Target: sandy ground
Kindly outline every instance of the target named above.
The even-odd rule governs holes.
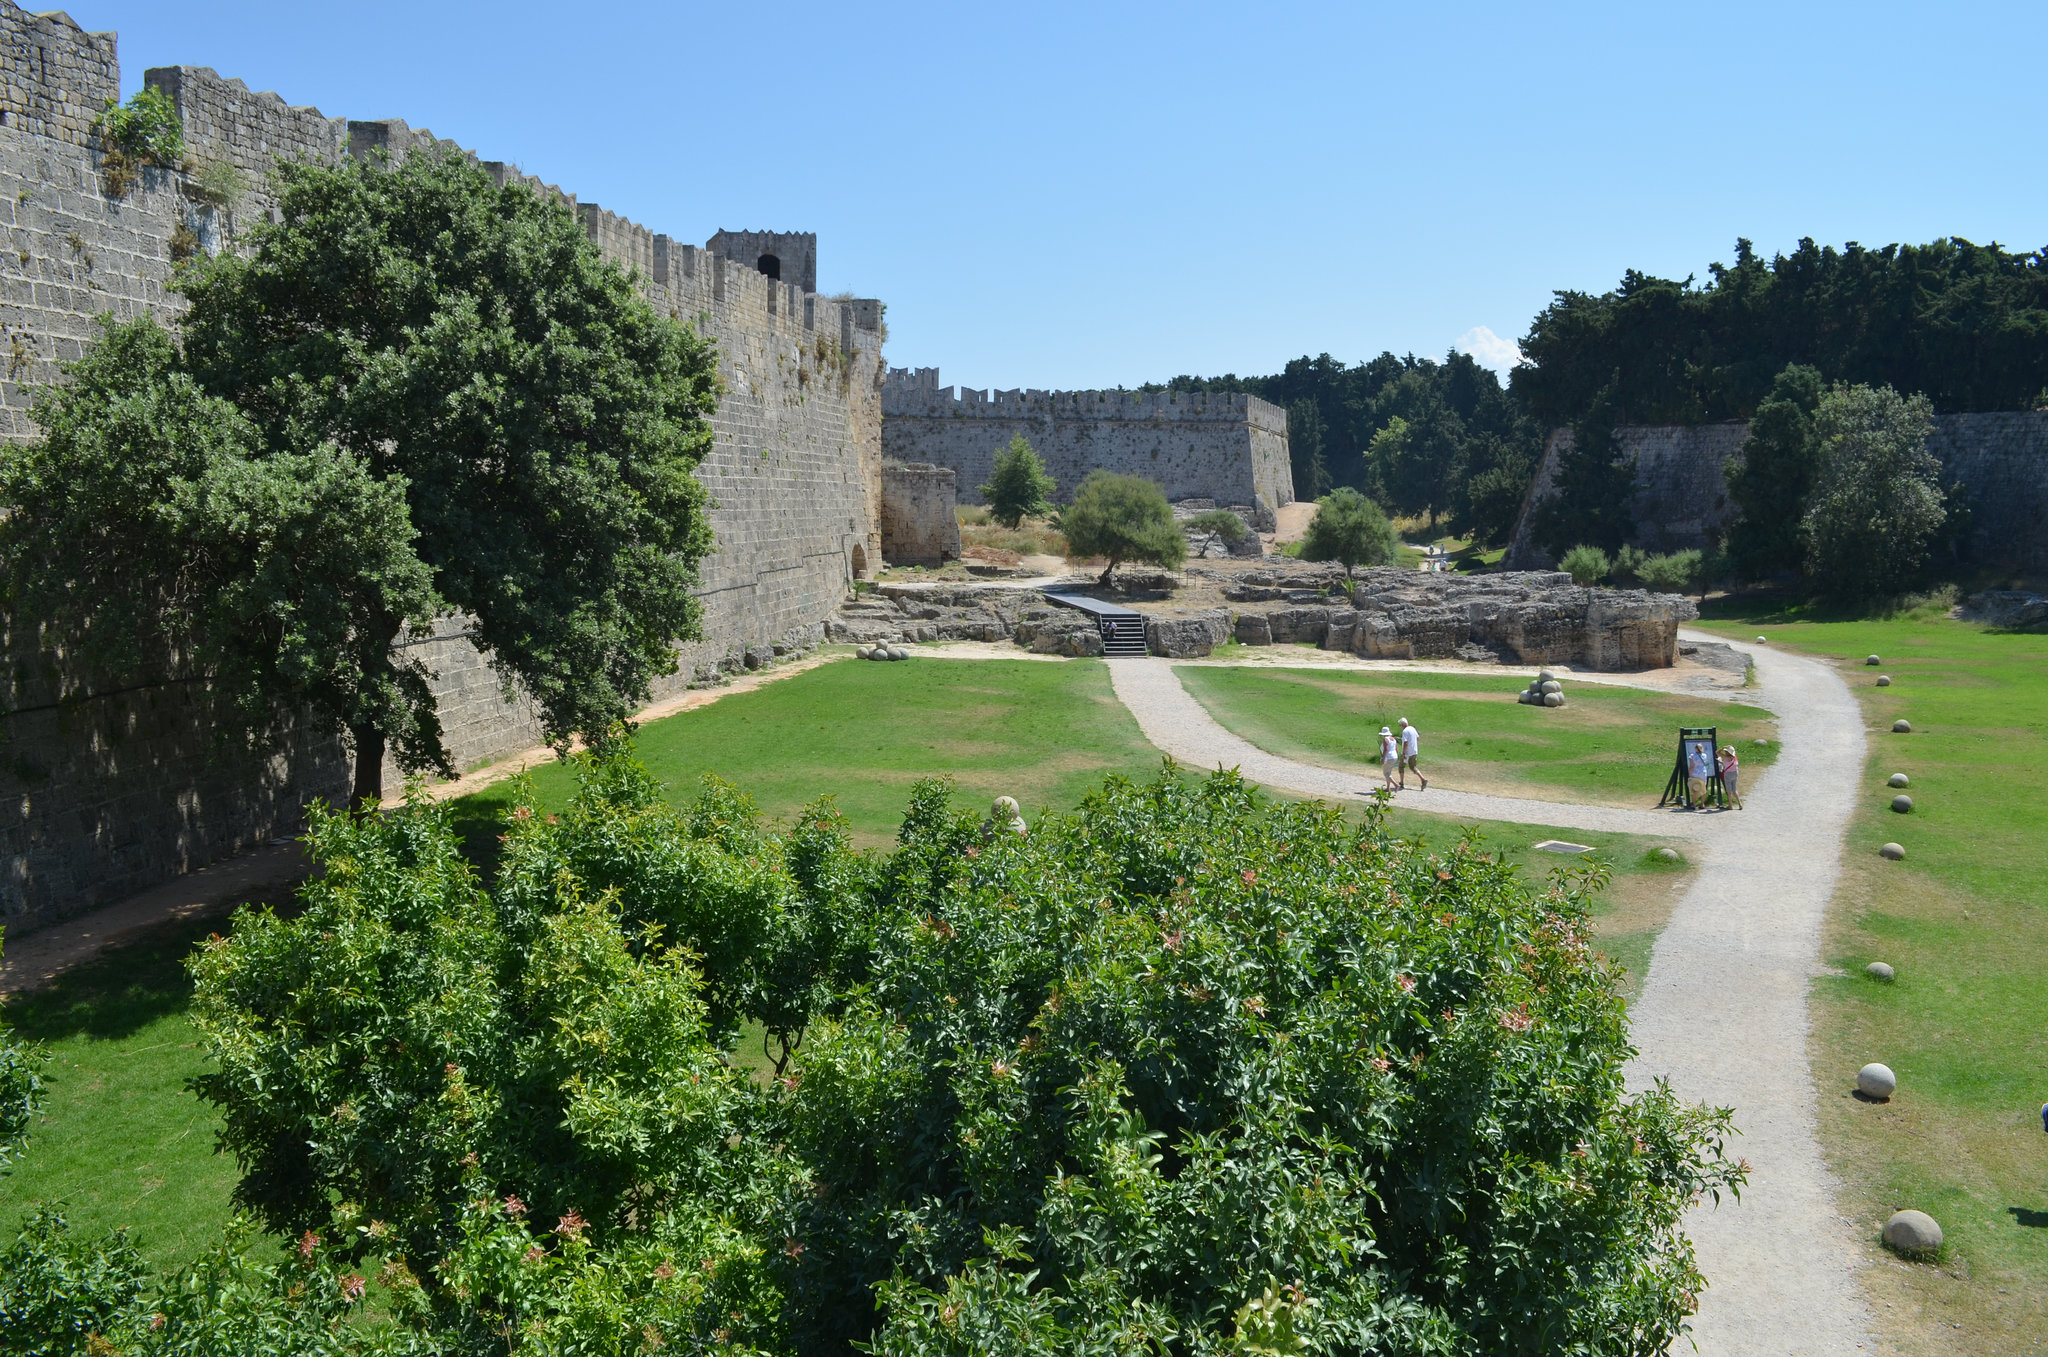
[[[1629,1066],[1630,1083],[1639,1090],[1664,1077],[1684,1099],[1735,1108],[1740,1137],[1730,1150],[1753,1166],[1741,1199],[1701,1205],[1685,1223],[1708,1283],[1691,1337],[1706,1357],[1814,1357],[1867,1350],[1876,1324],[1856,1275],[1863,1262],[1854,1224],[1841,1215],[1815,1133],[1815,1085],[1807,1061],[1807,992],[1819,964],[1820,925],[1839,873],[1842,842],[1864,756],[1863,718],[1841,678],[1823,663],[1743,646],[1754,657],[1760,684],[1745,696],[1778,714],[1783,750],[1777,763],[1745,792],[1747,811],[1724,813],[1634,811],[1436,790],[1397,795],[1402,806],[1462,818],[1523,822],[1693,839],[1699,872],[1660,935],[1631,1018],[1639,1055]],[[1268,755],[1221,727],[1182,687],[1167,660],[1112,663],[1112,683],[1153,743],[1192,767],[1234,766],[1262,784],[1313,796],[1356,801],[1370,794],[1370,779]],[[1640,683],[1644,676],[1581,676],[1584,680]]]

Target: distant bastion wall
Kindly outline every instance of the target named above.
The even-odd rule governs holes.
[[[697,473],[710,494],[717,549],[701,568],[704,639],[678,648],[676,671],[656,685],[656,698],[816,641],[853,576],[869,574],[881,562],[881,302],[821,298],[793,278],[815,285],[815,235],[771,233],[791,253],[779,282],[721,251],[682,244],[497,162],[484,162],[500,186],[518,182],[565,205],[605,255],[633,273],[650,304],[715,340],[727,393],[711,420],[715,443]],[[31,402],[94,337],[98,316],[178,318],[186,304],[168,285],[180,256],[238,248],[275,207],[266,175],[278,159],[470,152],[402,121],[337,119],[201,67],[152,68],[144,80],[170,97],[186,130],[187,163],[174,169],[145,167],[132,185],[108,182],[94,122],[121,87],[114,35],[88,33],[61,13],[35,15],[0,0],[0,228],[0,438],[34,438]],[[42,650],[35,619],[5,618],[9,667],[0,689],[0,922],[13,931],[75,914],[301,826],[306,802],[346,796],[350,759],[339,741],[306,736],[278,755],[242,757],[219,745],[204,685],[109,676],[82,683]],[[540,743],[536,714],[471,643],[467,619],[452,616],[410,649],[434,670],[443,726],[456,767],[465,769]]]
[[[1086,474],[1098,468],[1145,477],[1162,485],[1169,500],[1214,499],[1218,504],[1255,507],[1269,531],[1271,511],[1295,501],[1284,409],[1244,393],[981,391],[938,386],[938,369],[890,369],[883,391],[883,444],[886,457],[903,462],[928,462],[956,469],[961,503],[981,503],[978,487],[988,481],[996,453],[1021,433],[1059,484],[1055,498],[1066,501]]]
[[[1946,479],[1961,483],[1970,514],[1967,542],[1971,558],[1980,564],[2029,572],[2048,571],[2048,411],[1937,414],[1928,447],[1942,463]],[[1693,426],[1625,424],[1616,430],[1621,460],[1635,459],[1636,472],[1631,505],[1636,523],[1635,545],[1653,553],[1707,547],[1723,538],[1737,511],[1727,491],[1726,466],[1739,458],[1749,430],[1746,420]],[[1550,565],[1550,555],[1532,539],[1537,508],[1555,495],[1559,459],[1576,445],[1570,429],[1553,431],[1510,540],[1503,564],[1517,570]]]

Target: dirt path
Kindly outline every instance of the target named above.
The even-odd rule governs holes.
[[[1760,685],[1743,695],[1779,715],[1782,753],[1774,768],[1745,793],[1745,812],[1707,815],[1627,810],[1443,791],[1402,793],[1401,806],[1458,817],[1684,837],[1698,841],[1699,874],[1659,938],[1631,1019],[1639,1056],[1629,1064],[1630,1084],[1641,1089],[1663,1076],[1683,1098],[1735,1108],[1742,1135],[1731,1150],[1753,1166],[1742,1200],[1697,1208],[1686,1221],[1708,1284],[1691,1336],[1706,1357],[1819,1357],[1867,1349],[1875,1325],[1855,1275],[1862,1261],[1851,1224],[1840,1216],[1815,1133],[1815,1086],[1807,1062],[1807,992],[1817,967],[1821,920],[1839,874],[1841,844],[1864,760],[1864,721],[1845,684],[1828,665],[1746,646],[1754,655]],[[1359,800],[1370,794],[1370,779],[1270,755],[1224,729],[1183,688],[1166,660],[1132,660],[1109,665],[1114,688],[1154,744],[1191,768],[1234,766],[1262,785],[1329,799]]]

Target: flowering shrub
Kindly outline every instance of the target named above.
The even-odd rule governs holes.
[[[1718,1156],[1726,1117],[1680,1106],[1666,1091],[1624,1093],[1625,1019],[1610,970],[1585,940],[1587,874],[1535,889],[1467,844],[1442,857],[1390,840],[1373,817],[1356,829],[1327,807],[1271,805],[1228,773],[1193,781],[1170,772],[1147,787],[1112,779],[1073,816],[1049,818],[1027,839],[979,842],[967,817],[947,815],[922,788],[906,830],[866,992],[798,1054],[783,1105],[791,1148],[813,1179],[786,1226],[803,1251],[780,1259],[801,1348],[826,1351],[879,1325],[878,1352],[1222,1350],[1255,1299],[1317,1351],[1653,1352],[1675,1337],[1701,1283],[1677,1221],[1694,1197],[1736,1183],[1740,1170]]]

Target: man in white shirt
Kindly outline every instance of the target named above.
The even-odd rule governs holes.
[[[1400,782],[1397,789],[1405,789],[1406,772],[1412,768],[1420,781],[1421,790],[1427,790],[1428,781],[1419,768],[1419,730],[1404,718],[1400,718]]]

